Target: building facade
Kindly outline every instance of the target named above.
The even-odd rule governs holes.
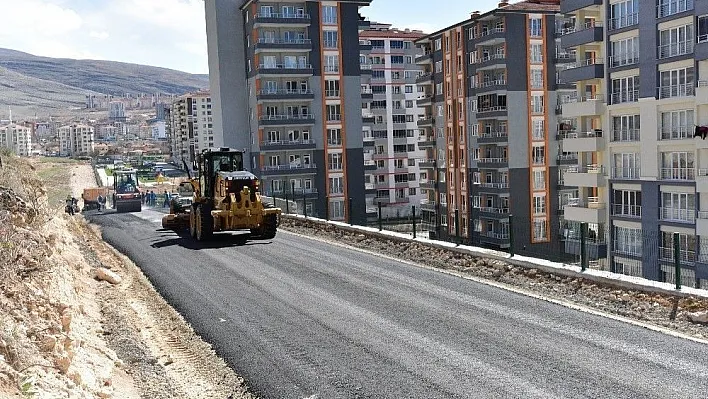
[[[417,123],[426,131],[421,146],[428,152],[421,166],[431,179],[422,187],[426,195],[422,206],[425,225],[431,236],[447,239],[457,239],[477,245],[509,248],[512,228],[517,252],[532,255],[565,254],[560,245],[559,234],[557,158],[559,147],[555,131],[558,121],[555,104],[561,87],[556,78],[558,66],[567,61],[560,47],[555,28],[558,20],[562,20],[558,1],[537,0],[510,4],[502,1],[496,9],[483,13],[476,12],[467,20],[416,41],[425,51],[415,61],[425,69],[417,81],[423,89],[425,116]]]
[[[124,122],[128,119],[125,114],[125,104],[121,101],[113,101],[109,103],[109,120],[115,122]]]
[[[370,0],[356,0],[277,2],[254,0],[242,1],[239,8],[233,7],[237,2],[226,0],[206,0],[206,12],[211,88],[215,109],[216,144],[247,150],[245,167],[261,178],[265,192],[278,196],[294,195],[300,210],[306,210],[308,214],[342,220],[351,217],[353,221],[364,222],[366,215],[364,185],[361,102],[362,98],[359,60],[360,46],[358,40],[343,39],[357,37],[364,26],[358,13],[359,7],[370,4]]]
[[[30,156],[32,149],[32,128],[30,127],[12,123],[0,127],[0,147],[6,148],[13,152],[16,156]]]
[[[423,50],[413,42],[423,36],[422,32],[396,29],[387,24],[370,23],[369,28],[360,33],[361,50],[360,62],[367,73],[362,73],[361,79],[362,99],[362,115],[371,122],[364,126],[364,148],[365,166],[372,165],[376,167],[365,168],[365,180],[367,209],[377,211],[378,202],[382,204],[382,217],[399,217],[411,215],[412,206],[419,207],[423,195],[419,185],[428,181],[427,173],[421,174],[419,163],[426,153],[418,145],[425,132],[416,125],[423,112],[423,108],[419,106],[418,101],[430,101],[423,96],[423,88],[416,87],[416,80],[423,68],[415,63],[415,59]]]
[[[210,94],[207,90],[183,95],[175,99],[166,115],[169,121],[169,128],[165,128],[165,134],[169,133],[170,148],[173,159],[181,166],[183,159],[190,168],[195,159],[195,155],[204,149],[214,147],[215,138],[213,126],[212,103]]]
[[[58,132],[60,147],[60,151],[59,152],[61,156],[87,156],[92,154],[94,150],[94,128],[91,126],[79,124],[75,124],[71,125],[68,125],[58,128]]]
[[[577,164],[563,176],[567,184],[570,179],[578,186],[579,194],[574,202],[565,206],[565,219],[585,223],[603,239],[597,242],[598,256],[605,259],[611,271],[674,283],[674,233],[678,233],[683,284],[696,287],[707,287],[708,270],[708,195],[702,195],[708,188],[708,147],[702,128],[698,129],[699,137],[694,137],[697,128],[708,124],[708,3],[693,0],[621,1],[563,1],[560,9],[570,17],[561,39],[563,46],[577,53],[577,67],[562,72],[561,79],[577,84],[577,90],[562,106],[562,116],[575,122],[573,134],[563,140],[563,147],[579,152]]]

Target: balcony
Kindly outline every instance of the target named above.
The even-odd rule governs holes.
[[[561,2],[560,13],[565,14],[570,14],[575,11],[591,7],[596,8],[603,4],[603,0],[565,0]]]
[[[657,89],[658,93],[658,98],[661,99],[673,98],[682,97],[693,96],[695,93],[695,83],[690,83],[688,84],[683,84],[675,85],[660,87]]]
[[[616,204],[613,204],[612,209],[612,215],[616,217],[628,218],[635,219],[640,219],[642,215],[642,206],[640,205]]]
[[[262,175],[282,175],[289,174],[287,175],[298,174],[315,174],[317,169],[315,164],[290,164],[288,165],[266,165],[261,168]]]
[[[375,116],[372,114],[364,114],[366,115],[362,115],[362,123],[365,124],[371,124],[375,123]]]
[[[258,101],[267,100],[310,100],[314,99],[314,94],[312,90],[308,89],[262,89],[257,92],[256,96]]]
[[[477,60],[476,65],[478,71],[485,69],[492,68],[496,68],[505,65],[506,61],[506,57],[504,53],[494,53],[496,54],[491,54],[484,56]]]
[[[660,217],[662,221],[678,222],[683,223],[689,223],[693,224],[696,220],[696,211],[692,209],[671,208],[661,207],[660,210]]]
[[[377,166],[375,161],[371,160],[364,160],[364,169],[368,171],[373,171],[377,169]]]
[[[312,65],[308,64],[260,64],[257,70],[257,74],[264,76],[274,75],[275,76],[291,76],[308,77],[313,75],[313,70]]]
[[[497,79],[495,80],[490,80],[482,82],[477,84],[474,88],[478,94],[484,92],[498,90],[506,90],[507,82],[505,79]]]
[[[606,210],[605,203],[600,201],[599,197],[588,197],[585,201],[578,199],[571,199],[568,204],[564,208],[564,218],[569,221],[573,221],[591,223],[604,223],[606,219]]]
[[[419,98],[416,100],[418,108],[419,107],[429,106],[432,105],[433,97],[432,95],[428,94],[423,97]]]
[[[436,146],[436,138],[434,137],[424,137],[423,140],[422,140],[418,142],[418,146],[420,149],[427,148],[431,148]]]
[[[693,168],[683,167],[685,168],[660,168],[660,180],[670,180],[691,181],[695,181],[695,169]]]
[[[505,28],[502,26],[489,29],[483,29],[480,35],[476,38],[478,41],[476,46],[491,46],[503,43],[505,40]]]
[[[675,126],[671,127],[662,127],[660,130],[660,140],[681,140],[685,139],[692,138],[693,132],[693,128],[686,126]]]
[[[613,105],[628,103],[636,103],[639,99],[639,90],[630,90],[628,91],[616,92],[611,94],[610,100],[611,100],[610,104]]]
[[[487,132],[483,132],[479,133],[477,140],[478,144],[487,144],[504,142],[508,142],[508,131],[489,131]]]
[[[557,51],[555,55],[555,62],[556,64],[560,64],[575,63],[577,55],[576,52],[572,51],[567,52],[565,51]]]
[[[479,207],[478,209],[480,214],[479,215],[480,217],[490,219],[508,219],[510,211],[508,207],[496,208],[498,207]]]
[[[434,77],[433,73],[425,73],[415,78],[415,83],[418,84],[432,85],[434,82]]]
[[[604,31],[602,23],[598,22],[590,22],[578,27],[569,28],[563,31],[563,35],[561,37],[561,47],[567,49],[576,47],[584,44],[597,43],[601,43],[603,40]]]
[[[508,168],[508,159],[500,157],[486,157],[477,159],[478,168],[488,168],[493,169]]]
[[[419,65],[432,64],[433,53],[431,52],[415,57],[414,63]]]
[[[295,52],[300,51],[310,51],[312,48],[312,44],[311,39],[287,39],[265,38],[259,38],[255,45],[255,52],[258,53],[264,51],[291,51]]]
[[[422,169],[426,169],[435,168],[436,166],[436,160],[434,159],[421,159],[419,163],[419,167]]]
[[[639,168],[612,168],[612,179],[621,180],[640,180],[641,169]]]
[[[563,172],[563,181],[566,186],[585,187],[604,187],[606,184],[605,170],[603,166],[599,165],[588,165],[584,167],[578,166],[570,166],[564,174]]]
[[[314,125],[315,121],[314,115],[310,114],[289,115],[287,114],[279,114],[275,115],[264,115],[259,118],[260,125],[265,126],[291,126],[296,125],[301,126]]]
[[[420,202],[420,206],[421,210],[434,212],[436,211],[436,207],[437,205],[435,201],[431,201],[427,199],[422,199]]]
[[[577,153],[568,153],[564,154],[560,152],[557,156],[557,165],[571,165],[577,163],[578,156]]]
[[[496,118],[507,115],[507,105],[496,105],[498,106],[481,107],[477,109],[476,113],[478,119],[489,118]]]
[[[359,46],[360,52],[370,52],[372,49],[372,45],[371,41],[367,40],[360,40],[359,42]]]
[[[604,97],[601,95],[571,98],[569,102],[564,103],[562,106],[562,114],[564,118],[576,118],[586,116],[599,116],[604,114],[606,107],[604,101]]]
[[[260,143],[260,149],[263,151],[294,150],[313,149],[317,146],[316,145],[315,140],[309,139],[307,140],[276,140],[264,141]]]
[[[594,130],[596,131],[582,132],[568,132],[563,142],[563,150],[569,152],[590,152],[603,151],[605,148],[605,142],[602,130]]]
[[[427,181],[422,181],[419,183],[419,187],[423,189],[434,190],[436,187],[436,182],[432,180],[425,180]]]
[[[609,139],[613,142],[640,142],[640,129],[620,129],[618,130],[614,130]]]
[[[495,245],[501,248],[508,248],[510,245],[510,237],[509,233],[502,232],[488,231],[480,232],[479,235],[480,242]]]
[[[604,65],[602,59],[587,59],[580,62],[576,63],[575,67],[562,70],[559,73],[560,84],[569,84],[581,81],[604,78]]]
[[[372,73],[372,64],[360,64],[360,71],[361,75],[371,75]]]
[[[493,193],[508,192],[509,188],[509,182],[485,182],[483,183],[474,183],[472,187],[478,187],[478,192]]]
[[[254,28],[269,26],[276,27],[282,25],[294,26],[297,25],[305,27],[309,26],[311,22],[309,14],[297,13],[274,13],[256,13],[254,20]]]
[[[422,118],[417,121],[417,126],[420,127],[432,127],[435,121],[435,119],[431,116],[427,116],[423,118]]]

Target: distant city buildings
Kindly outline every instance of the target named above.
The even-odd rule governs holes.
[[[176,98],[175,94],[158,93],[150,94],[140,93],[138,94],[126,94],[122,96],[86,94],[85,99],[85,103],[86,109],[109,110],[111,102],[123,102],[125,109],[148,109],[156,106],[161,103],[166,104],[170,104]]]
[[[93,153],[94,149],[94,128],[91,126],[80,124],[73,124],[71,125],[63,126],[58,129],[59,137],[59,155],[64,156],[70,156],[89,155]]]
[[[160,121],[153,121],[149,126],[151,130],[151,138],[155,140],[162,140],[166,139],[166,122],[162,120]]]
[[[125,122],[127,118],[125,114],[125,106],[122,102],[118,101],[114,101],[109,104],[109,121],[116,121]]]
[[[14,123],[10,123],[6,125],[0,126],[0,147],[9,149],[11,151],[16,155],[21,156],[29,156],[32,149],[32,128]]]
[[[166,125],[166,132],[170,132],[169,140],[172,155],[175,161],[180,163],[184,160],[191,165],[195,155],[203,150],[214,146],[214,139],[212,119],[212,106],[210,94],[207,90],[183,95],[177,98],[172,104],[169,114],[169,129]]]

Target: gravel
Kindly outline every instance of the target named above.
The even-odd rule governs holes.
[[[503,261],[462,254],[449,250],[436,248],[420,243],[384,238],[363,233],[353,232],[315,221],[290,218],[286,216],[281,218],[280,228],[287,231],[337,242],[423,265],[485,279],[526,290],[546,297],[567,301],[600,311],[671,329],[698,338],[708,339],[708,325],[690,321],[692,317],[700,321],[698,316],[708,311],[708,299],[693,297],[682,297],[665,294],[651,293],[599,284],[593,281],[580,278],[573,278],[545,272],[537,269],[520,267]]]

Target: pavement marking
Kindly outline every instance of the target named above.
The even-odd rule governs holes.
[[[568,308],[597,316],[603,317],[637,326],[678,338],[686,339],[698,343],[708,345],[708,340],[699,338],[664,327],[651,324],[621,316],[607,313],[568,301],[549,297],[509,285],[488,280],[478,277],[468,275],[455,271],[441,269],[411,261],[406,260],[349,245],[331,241],[317,237],[309,236],[285,230],[279,230],[279,233],[286,233],[295,236],[308,239],[356,251],[421,268],[463,278],[475,282],[541,300]]]

